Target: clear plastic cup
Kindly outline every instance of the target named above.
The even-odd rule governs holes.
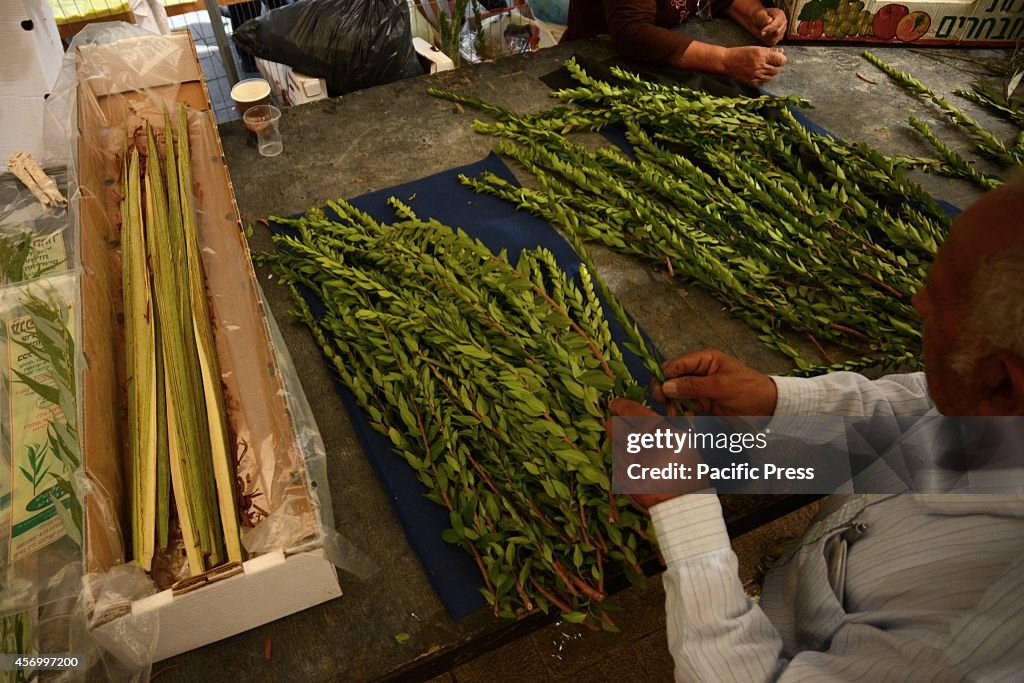
[[[248,109],[243,116],[243,120],[247,129],[256,134],[259,153],[264,156],[271,157],[279,155],[284,149],[279,127],[281,111],[272,105],[258,105]]]

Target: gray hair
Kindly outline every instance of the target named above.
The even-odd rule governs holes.
[[[1024,356],[1024,240],[1016,245],[983,259],[973,280],[972,286],[973,304],[967,325],[975,330],[996,350],[1007,350]]]
[[[959,347],[950,360],[954,370],[960,374],[967,374],[973,371],[975,365],[982,356],[992,352],[1005,351],[1024,357],[1024,240],[982,259],[971,283],[971,293],[968,302],[969,311]],[[1024,189],[1024,173],[1019,173],[1008,183],[1015,192]]]

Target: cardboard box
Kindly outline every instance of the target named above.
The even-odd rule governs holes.
[[[80,346],[85,357],[79,427],[85,467],[96,492],[85,499],[86,564],[93,598],[100,592],[103,574],[124,561],[124,547],[112,528],[126,528],[128,465],[123,418],[123,336],[118,322],[121,306],[117,222],[120,134],[105,134],[143,117],[159,117],[163,103],[184,102],[197,111],[190,119],[194,180],[201,190],[199,228],[218,357],[228,400],[230,429],[246,447],[238,459],[263,479],[258,482],[271,515],[286,509],[287,545],[239,564],[229,564],[180,582],[153,596],[90,605],[90,626],[96,638],[130,661],[135,651],[125,634],[156,632],[155,661],[235,634],[341,595],[336,570],[326,556],[294,416],[288,409],[284,380],[271,343],[269,324],[262,305],[199,62],[189,33],[129,38],[112,44],[82,46],[76,56],[79,71],[77,157],[79,182],[83,190],[78,206],[82,320]],[[148,72],[139,75],[135,64],[147,64]]]
[[[0,167],[6,168],[7,159],[16,152],[27,152],[40,160],[44,157],[43,125],[45,96],[6,96],[0,99]]]
[[[955,1],[945,0],[894,2],[871,0],[784,0],[783,5],[789,18],[789,39],[835,42],[853,41],[870,43],[997,46],[1011,45],[1024,36],[1024,0],[977,0]]]
[[[328,98],[326,80],[306,75],[289,68],[287,75],[286,100],[290,105],[297,105]]]
[[[271,90],[274,100],[282,106],[296,105],[328,98],[326,79],[309,76],[296,71],[291,67],[287,65],[256,58],[256,64],[261,74],[271,84]]]
[[[413,37],[413,46],[421,63],[427,71],[431,74],[455,69],[452,59],[440,50],[422,38]]]
[[[58,76],[64,53],[52,10],[46,0],[0,0],[0,53],[3,57],[0,61],[0,90],[5,98],[10,96],[41,97],[48,95]]]
[[[265,80],[269,83],[271,88],[272,100],[280,106],[285,106],[285,96],[287,85],[287,77],[291,67],[281,63],[273,62],[259,58],[254,60],[258,70]]]

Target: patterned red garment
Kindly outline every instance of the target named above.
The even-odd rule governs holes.
[[[610,34],[617,52],[624,57],[648,62],[665,63],[680,55],[692,41],[684,35],[671,30],[710,4],[712,14],[722,14],[733,0],[571,0],[567,20],[568,25],[562,41],[587,38],[603,34]]]

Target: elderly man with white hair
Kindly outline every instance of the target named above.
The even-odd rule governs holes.
[[[758,681],[935,681],[1021,681],[1024,669],[1024,497],[1017,495],[908,494],[832,496],[799,543],[782,558],[766,581],[759,606],[746,598],[716,495],[650,495],[633,497],[651,513],[667,569],[664,575],[669,642],[678,681]],[[665,365],[667,381],[655,392],[661,398],[691,399],[713,415],[968,416],[1024,416],[1024,173],[985,196],[958,217],[913,302],[923,320],[925,373],[892,375],[873,381],[854,373],[841,372],[810,379],[769,377],[716,350],[688,354]],[[611,407],[619,415],[652,414],[640,405],[619,398]]]

